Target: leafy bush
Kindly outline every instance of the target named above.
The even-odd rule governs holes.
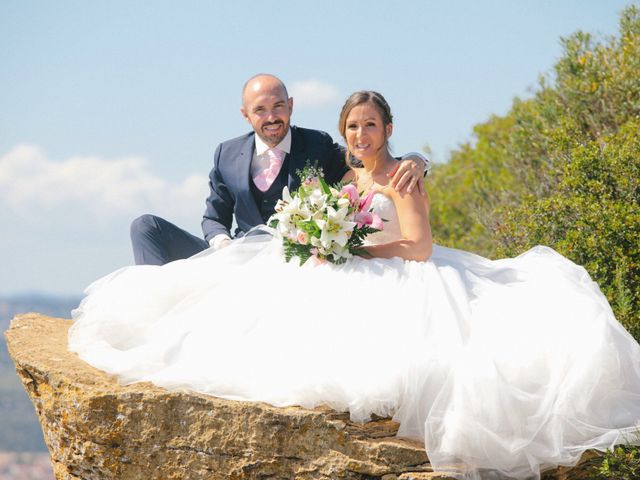
[[[609,300],[618,318],[636,338],[640,336],[640,8],[630,5],[621,14],[619,36],[597,41],[587,33],[579,32],[563,40],[564,54],[555,66],[553,79],[542,77],[531,99],[515,99],[509,113],[502,117],[495,116],[474,129],[475,140],[462,146],[453,153],[449,162],[434,169],[430,190],[432,197],[432,225],[436,242],[491,256],[516,255],[537,244],[548,245],[587,269]]]
[[[595,480],[634,480],[640,478],[640,451],[634,447],[625,447],[619,446],[612,451],[608,450],[605,454],[601,465],[591,477]]]

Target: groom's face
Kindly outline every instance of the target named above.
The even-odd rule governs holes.
[[[293,104],[293,98],[287,98],[286,90],[278,83],[267,79],[257,81],[247,86],[241,111],[244,117],[251,125],[258,136],[270,147],[274,147],[282,141],[288,132]]]

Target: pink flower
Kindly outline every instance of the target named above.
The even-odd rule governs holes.
[[[315,187],[319,186],[320,183],[317,177],[310,177],[304,180],[303,185],[305,185],[307,187],[315,188]]]
[[[371,208],[371,204],[374,196],[376,192],[374,190],[370,190],[366,195],[361,198],[360,199],[360,211],[367,211]]]
[[[369,212],[362,212],[362,211],[355,214],[354,221],[358,223],[357,224],[358,228],[360,228],[364,225],[370,225],[373,219],[372,218],[372,214]]]
[[[384,225],[382,219],[376,214],[371,212],[361,211],[356,214],[354,219],[357,223],[357,225],[360,229],[363,226],[369,226],[372,228],[379,230],[383,230]]]
[[[348,197],[351,207],[357,205],[360,199],[358,192],[356,188],[353,184],[348,184],[343,186],[340,192],[340,197]]]
[[[383,221],[380,216],[374,213],[370,213],[373,217],[372,222],[370,226],[375,229],[380,231],[384,229],[384,225]]]
[[[302,230],[299,230],[297,234],[296,240],[298,244],[303,245],[307,245],[309,241],[308,233]]]

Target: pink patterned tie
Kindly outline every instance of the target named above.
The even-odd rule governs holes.
[[[267,191],[277,177],[283,163],[285,152],[276,148],[271,148],[266,151],[269,161],[269,166],[257,175],[253,179],[256,186],[263,192]]]

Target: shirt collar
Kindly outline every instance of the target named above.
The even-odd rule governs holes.
[[[291,147],[291,129],[289,128],[288,132],[284,138],[275,148],[279,149],[287,154],[290,153]],[[255,146],[257,155],[261,155],[265,153],[270,148],[256,133],[255,138]]]

